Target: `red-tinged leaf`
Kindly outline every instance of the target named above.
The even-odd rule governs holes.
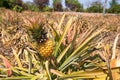
[[[63,39],[62,43],[64,44],[62,45],[66,45],[66,39]]]
[[[67,33],[68,43],[70,43],[72,38],[71,37],[71,33],[72,29],[71,31],[72,28],[73,27],[69,28]]]
[[[0,55],[1,60],[2,59],[5,66],[8,70],[7,71],[7,75],[10,76],[12,75],[11,65],[9,61],[8,62],[8,58],[7,60],[3,55]]]
[[[111,68],[117,67],[116,66],[116,59],[112,59],[110,63]]]

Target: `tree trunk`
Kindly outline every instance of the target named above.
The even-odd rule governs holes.
[[[103,16],[106,12],[106,8],[107,2],[109,0],[105,0],[104,6],[103,9]]]

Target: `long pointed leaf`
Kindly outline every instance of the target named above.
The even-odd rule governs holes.
[[[67,52],[71,45],[70,43],[63,51],[64,52],[60,52],[62,53],[58,56],[57,60],[58,64],[62,59],[63,57]]]
[[[65,60],[62,65],[58,68],[61,69],[64,68],[65,66],[68,65],[71,61],[80,56],[74,57],[74,55],[79,51],[85,48],[85,46],[87,46],[88,43],[90,42],[91,40],[94,39],[96,36],[100,34],[101,31],[103,31],[103,29],[100,30],[96,32],[92,35],[86,39],[86,41],[83,43]],[[74,57],[74,58],[73,57]]]
[[[20,60],[16,50],[12,48],[13,53],[17,62],[19,67],[22,68],[22,64]]]
[[[63,22],[66,15],[65,13],[62,17],[60,22],[58,26],[59,30],[60,30]]]
[[[54,52],[54,53],[55,58],[58,54],[58,51],[61,44],[63,40],[67,33],[67,31],[70,27],[72,23],[72,19],[71,17],[64,29],[62,36],[61,36],[59,41]]]
[[[52,80],[49,70],[49,66],[48,59],[45,63],[46,72],[47,72],[49,79],[50,80]]]

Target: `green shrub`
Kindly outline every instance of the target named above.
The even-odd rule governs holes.
[[[53,9],[47,6],[46,5],[43,9],[44,13],[46,11],[52,11]]]
[[[99,6],[92,6],[88,8],[87,7],[87,12],[102,12],[103,8],[101,6],[97,7]]]
[[[35,5],[30,5],[29,7],[28,5],[28,10],[34,11],[38,12],[39,10],[39,8]]]
[[[13,10],[17,12],[22,12],[23,8],[21,6],[15,5],[17,6],[14,6]]]
[[[12,9],[15,5],[15,0],[1,0],[0,3],[1,3],[1,7],[6,7],[4,8]]]
[[[77,1],[79,0],[66,0],[66,4],[69,9],[70,7],[70,10],[75,11],[83,11],[83,6]]]
[[[90,7],[88,7],[86,11],[89,12],[102,12],[103,11],[103,7],[101,2],[97,1],[95,2],[93,2]]]

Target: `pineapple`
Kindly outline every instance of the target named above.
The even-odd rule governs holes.
[[[45,58],[50,56],[53,50],[53,41],[51,40],[47,40],[45,41],[41,43],[40,42],[39,49],[38,48],[39,52],[41,55],[42,56]]]
[[[53,42],[49,37],[48,39],[47,32],[46,33],[45,28],[41,26],[38,27],[38,26],[35,27],[30,29],[33,39],[35,39],[36,40],[38,44],[37,48],[39,53],[43,58],[47,58],[48,57],[52,54],[53,50],[53,46],[54,46]]]

